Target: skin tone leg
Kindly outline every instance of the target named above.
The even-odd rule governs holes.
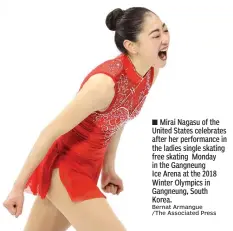
[[[84,231],[126,231],[126,229],[121,222],[117,217],[110,206],[105,198],[95,198],[87,200],[80,202],[75,202],[71,201],[67,192],[65,188],[60,179],[59,172],[58,168],[54,169],[50,189],[47,195],[48,199],[60,210],[69,221],[73,227],[77,230]]]
[[[38,195],[33,205],[26,224],[23,231],[65,231],[71,226],[69,222],[61,212],[46,198],[42,200]]]

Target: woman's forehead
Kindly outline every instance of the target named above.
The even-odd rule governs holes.
[[[163,23],[159,17],[153,14],[151,14],[147,16],[146,15],[143,27],[143,32],[149,33],[154,30],[158,30],[162,29]]]

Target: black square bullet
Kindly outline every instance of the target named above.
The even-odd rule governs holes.
[[[156,119],[157,120],[153,119],[152,121],[152,125],[158,125],[158,120]]]

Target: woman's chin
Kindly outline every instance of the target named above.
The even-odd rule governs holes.
[[[155,64],[153,66],[156,68],[162,68],[166,65],[167,61],[168,60],[162,60],[159,58]]]

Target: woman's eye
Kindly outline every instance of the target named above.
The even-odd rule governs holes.
[[[160,35],[156,37],[151,37],[154,38],[159,38],[160,36]],[[163,31],[166,32],[170,32],[167,30]]]

